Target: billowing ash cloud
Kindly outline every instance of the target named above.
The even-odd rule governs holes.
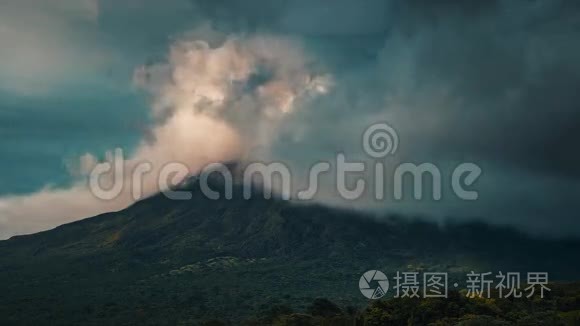
[[[212,48],[203,40],[179,40],[171,48],[167,62],[139,68],[135,74],[135,85],[151,92],[153,100],[153,114],[159,122],[125,162],[125,182],[121,193],[112,200],[101,200],[90,191],[85,182],[79,182],[70,189],[60,190],[46,189],[32,195],[0,198],[1,237],[43,230],[70,221],[104,212],[123,209],[135,201],[131,178],[138,165],[149,162],[152,170],[143,177],[140,198],[146,197],[164,189],[159,188],[159,176],[163,167],[170,163],[180,163],[186,165],[189,172],[196,174],[207,164],[241,159],[250,147],[267,145],[273,127],[294,109],[296,102],[312,97],[326,90],[328,81],[322,76],[315,75],[309,69],[310,63],[298,45],[289,40],[263,36],[247,38],[241,37],[227,37],[219,46]],[[101,164],[114,164],[114,153],[107,153],[107,162],[101,163],[90,153],[81,157],[78,172],[87,175]],[[103,188],[110,188],[113,175],[105,175]]]
[[[283,161],[290,165],[296,184],[305,184],[309,166],[321,160],[333,161],[339,151],[351,159],[373,163],[361,148],[361,135],[370,124],[384,120],[396,129],[401,140],[398,153],[389,162],[432,162],[445,171],[461,162],[476,162],[484,171],[476,186],[481,197],[475,202],[461,202],[444,195],[443,201],[374,201],[367,197],[354,203],[337,199],[332,180],[325,181],[317,200],[336,205],[437,217],[476,218],[498,224],[514,225],[526,231],[551,235],[580,234],[580,222],[575,218],[580,208],[580,155],[576,149],[579,136],[580,98],[576,89],[580,82],[580,7],[575,1],[429,1],[337,0],[329,7],[326,1],[282,1],[275,0],[235,1],[175,0],[168,5],[144,0],[122,5],[122,12],[135,12],[145,7],[156,13],[156,6],[190,8],[191,16],[174,25],[197,28],[192,32],[174,31],[178,35],[186,35],[172,45],[168,59],[137,69],[135,83],[153,95],[153,114],[159,123],[128,159],[129,166],[146,159],[158,165],[175,159],[196,168],[209,161],[243,158],[248,160]],[[79,205],[79,211],[59,210],[66,197],[86,194],[80,184],[71,190],[45,191],[35,195],[0,200],[0,209],[7,235],[42,229],[113,208],[96,205]],[[124,21],[113,0],[100,0],[100,25],[105,30]],[[168,27],[168,22],[157,23],[150,12],[144,30],[154,32],[158,26]],[[46,206],[39,197],[62,195],[62,200],[51,199],[54,213],[46,214]],[[141,29],[126,34],[128,41],[143,33]],[[96,160],[87,155],[85,166]],[[124,200],[114,210],[127,205],[130,201]]]

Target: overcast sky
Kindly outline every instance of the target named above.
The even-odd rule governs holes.
[[[233,131],[255,159],[287,162],[300,180],[309,166],[321,160],[332,160],[339,151],[353,159],[367,159],[360,145],[362,132],[373,122],[386,121],[398,131],[401,142],[394,162],[433,162],[444,170],[460,162],[476,162],[484,172],[477,184],[480,200],[463,202],[445,198],[439,202],[344,202],[335,197],[327,183],[319,199],[329,204],[442,218],[481,219],[492,223],[512,225],[523,230],[544,235],[580,235],[580,153],[578,149],[580,113],[580,6],[577,1],[491,1],[279,0],[169,0],[164,2],[149,0],[10,0],[0,2],[0,225],[0,237],[42,230],[112,208],[71,210],[66,203],[82,190],[70,168],[85,152],[101,159],[106,151],[119,147],[141,159],[142,152],[173,156],[161,138],[148,148],[150,135],[161,137],[174,126],[157,116],[155,106],[165,99],[173,107],[185,99],[168,97],[167,86],[208,90],[195,83],[214,86],[220,72],[174,86],[175,71],[195,75],[200,71],[184,59],[193,41],[206,41],[211,49],[224,49],[210,53],[206,59],[218,63],[224,55],[229,58],[225,67],[235,72],[239,65],[227,66],[236,58],[256,70],[271,69],[265,93],[240,69],[242,88],[227,91],[229,107],[223,115],[225,132]],[[254,107],[286,105],[286,93],[292,98],[292,110],[274,119]],[[325,82],[325,92],[297,100],[311,85],[300,84],[302,76]],[[160,80],[161,85],[139,85],[135,72],[140,69]],[[215,137],[198,130],[194,137]],[[203,128],[196,122],[185,129]],[[57,197],[38,197],[57,191]],[[255,143],[256,135],[266,139]],[[255,153],[252,145],[264,149]]]

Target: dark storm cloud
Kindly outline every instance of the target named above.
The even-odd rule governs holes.
[[[574,149],[580,132],[576,126],[580,118],[580,96],[576,90],[580,82],[580,43],[580,8],[576,2],[566,1],[544,2],[540,1],[518,2],[498,2],[455,6],[449,3],[438,5],[422,2],[413,2],[400,11],[406,14],[398,16],[402,32],[408,32],[410,41],[423,37],[425,42],[419,42],[415,51],[415,69],[421,72],[422,84],[431,87],[441,84],[448,88],[449,96],[461,102],[440,109],[442,116],[449,112],[449,125],[454,127],[452,132],[443,133],[434,140],[441,148],[463,153],[472,152],[487,159],[504,161],[524,169],[533,169],[540,173],[555,174],[577,178],[580,173],[580,155]]]
[[[371,122],[383,118],[396,128],[404,142],[398,159],[402,161],[432,161],[443,165],[466,160],[477,162],[486,170],[479,203],[466,205],[450,204],[420,208],[421,204],[414,205],[413,209],[430,214],[466,215],[478,216],[497,223],[517,224],[537,232],[563,233],[580,231],[580,223],[573,217],[580,207],[574,198],[579,195],[580,155],[576,149],[580,133],[580,96],[577,90],[580,80],[580,6],[574,1],[343,1],[328,5],[323,1],[193,2],[216,27],[231,31],[267,31],[299,35],[307,46],[331,71],[337,82],[332,93],[296,115],[295,120],[286,127],[274,148],[275,154],[303,168],[318,159],[329,157],[337,151],[360,153],[360,132]]]
[[[275,32],[292,33],[309,36],[366,35],[384,33],[388,26],[388,19],[391,2],[380,0],[368,0],[364,2],[349,0],[337,0],[330,3],[326,1],[316,1],[300,0],[292,1],[272,0],[243,1],[239,0],[229,1],[192,0],[193,5],[202,12],[202,16],[207,18],[219,28],[229,29],[236,32],[242,31],[254,31],[267,30]]]

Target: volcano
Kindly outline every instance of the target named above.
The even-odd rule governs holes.
[[[122,324],[137,320],[153,324],[180,324],[216,317],[234,320],[250,316],[271,304],[283,304],[299,309],[315,298],[327,297],[340,304],[359,306],[367,302],[358,289],[359,278],[367,270],[380,270],[389,275],[399,271],[433,271],[449,273],[451,279],[461,280],[470,271],[549,271],[550,280],[577,280],[580,276],[580,262],[576,259],[580,248],[580,241],[539,239],[505,227],[490,226],[480,222],[436,224],[429,221],[387,214],[371,215],[317,205],[301,205],[275,198],[265,199],[257,193],[250,200],[243,199],[241,187],[236,185],[232,199],[211,200],[204,196],[197,182],[193,181],[186,186],[193,195],[190,200],[171,200],[162,194],[145,199],[124,210],[88,218],[41,233],[16,237],[0,242],[0,320],[5,324],[69,323]]]

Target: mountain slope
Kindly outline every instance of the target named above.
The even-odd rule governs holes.
[[[362,214],[319,206],[300,206],[276,199],[267,200],[257,196],[250,200],[241,199],[241,189],[236,189],[232,200],[209,200],[200,193],[197,183],[188,187],[193,193],[193,199],[185,201],[173,201],[159,194],[119,212],[100,215],[36,234],[16,237],[0,243],[0,319],[3,324],[52,320],[59,323],[85,323],[93,320],[97,323],[123,323],[137,319],[151,324],[185,322],[214,317],[238,318],[251,315],[272,304],[281,303],[299,308],[317,297],[328,297],[339,303],[357,305],[365,302],[358,291],[358,279],[365,270],[379,269],[389,274],[398,271],[423,270],[446,271],[458,279],[469,271],[548,271],[552,279],[580,280],[580,269],[577,254],[580,250],[580,241],[563,241],[534,239],[510,229],[493,227],[478,223],[449,225],[442,228],[426,222],[387,217],[378,220]]]

